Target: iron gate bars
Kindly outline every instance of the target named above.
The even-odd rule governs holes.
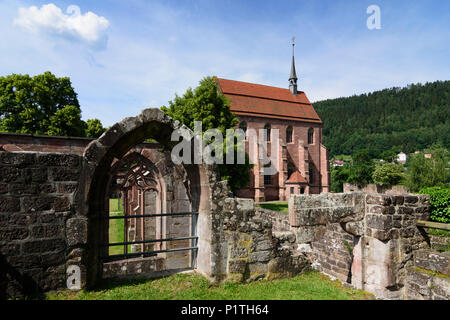
[[[148,214],[138,215],[108,216],[102,218],[107,220],[118,219],[124,219],[125,229],[127,225],[127,219],[154,217],[181,216],[191,215],[191,225],[190,236],[176,237],[158,239],[134,241],[127,241],[115,243],[101,243],[100,247],[107,247],[123,245],[125,254],[103,255],[99,256],[103,262],[142,256],[155,255],[159,253],[182,251],[192,251],[191,258],[191,267],[195,268],[196,261],[198,236],[196,234],[198,216],[198,212],[179,212],[175,213]],[[133,244],[160,243],[170,241],[179,241],[182,240],[191,240],[191,246],[189,247],[147,251],[128,253],[127,246]]]

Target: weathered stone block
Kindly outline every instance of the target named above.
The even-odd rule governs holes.
[[[17,195],[32,195],[37,193],[38,188],[36,184],[9,184],[8,189],[10,194]]]
[[[38,163],[44,166],[49,167],[53,166],[70,167],[75,167],[80,166],[81,160],[79,156],[71,154],[64,154],[51,153],[47,154],[42,154],[38,155]]]
[[[243,273],[245,272],[247,263],[246,260],[230,260],[228,264],[228,272],[231,273]]]
[[[37,222],[37,214],[35,213],[15,213],[10,216],[9,223],[10,225],[14,225],[27,226],[31,224],[33,224]]]
[[[373,205],[375,206],[371,206],[369,210],[369,213],[380,214],[394,214],[395,212],[395,207],[391,206],[387,206]]]
[[[35,154],[31,153],[19,152],[21,153],[11,152],[0,152],[0,163],[11,165],[21,166],[34,164],[35,162]]]
[[[391,197],[387,195],[378,195],[368,194],[366,197],[366,203],[369,204],[375,204],[384,206],[392,204]]]
[[[54,184],[50,184],[46,183],[44,184],[39,184],[38,189],[39,193],[44,194],[49,194],[54,193],[56,192],[56,188]]]
[[[8,184],[2,183],[0,183],[0,194],[4,194],[8,192]]]
[[[62,252],[65,248],[65,244],[64,240],[60,239],[46,239],[44,240],[40,240],[28,241],[23,243],[23,252],[26,254],[41,253],[58,252]]]
[[[290,231],[281,231],[277,232],[273,232],[273,236],[277,239],[279,243],[293,243],[296,241],[296,237],[294,233]]]
[[[15,256],[20,255],[20,244],[14,243],[3,243],[5,244],[0,244],[0,254],[6,256]]]
[[[254,243],[253,245],[254,251],[261,251],[270,250],[274,247],[273,246],[272,240],[262,240],[264,241],[259,241]]]
[[[366,216],[366,223],[368,227],[377,229],[382,230],[387,230],[391,228],[392,228],[392,218],[391,216],[377,215],[372,215],[372,214]]]
[[[20,202],[18,198],[9,196],[0,196],[0,212],[19,212],[20,210]]]
[[[80,169],[78,168],[72,168],[58,167],[50,170],[52,179],[54,181],[78,181],[80,177]]]
[[[28,212],[29,211],[41,211],[50,210],[52,209],[53,197],[47,196],[43,196],[39,197],[27,197],[23,199],[23,202],[24,210]]]
[[[29,254],[31,255],[12,256],[6,257],[7,263],[16,268],[22,269],[29,269],[40,266],[40,256],[37,254]]]
[[[406,215],[410,215],[413,214],[414,210],[413,208],[401,206],[402,207],[398,207],[397,213],[400,214]]]
[[[404,202],[404,196],[393,195],[392,197],[391,195],[392,201],[392,205],[402,205]]]
[[[24,181],[23,177],[20,170],[18,168],[12,167],[1,167],[0,170],[0,182],[11,183],[15,182],[19,183]]]
[[[404,203],[407,204],[414,204],[418,202],[418,197],[416,196],[410,195],[408,195],[404,197]]]
[[[250,254],[250,258],[251,262],[268,262],[271,258],[271,251],[261,251],[257,252],[253,252]]]
[[[7,227],[5,228],[0,228],[0,241],[7,241],[22,240],[26,239],[29,235],[29,229],[26,227]]]
[[[81,218],[74,218],[67,220],[66,227],[66,233],[67,241],[69,246],[82,245],[87,243],[87,219]]]
[[[36,239],[43,238],[52,238],[60,236],[62,236],[63,229],[63,225],[57,225],[51,224],[53,225],[43,225],[35,226],[31,228],[31,236]]]
[[[28,176],[26,180],[29,181],[38,183],[47,182],[48,180],[47,168],[32,168],[30,169],[29,169],[24,173],[28,175]]]

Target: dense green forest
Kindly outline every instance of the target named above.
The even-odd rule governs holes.
[[[379,158],[383,152],[390,151],[410,153],[418,150],[422,150],[435,144],[450,148],[450,81],[438,81],[431,83],[410,85],[404,88],[392,88],[351,97],[325,100],[313,103],[314,107],[324,123],[324,144],[330,152],[330,157],[341,154],[354,154],[357,150],[367,149],[372,158]]]

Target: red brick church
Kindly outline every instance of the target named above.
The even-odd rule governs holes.
[[[220,90],[231,101],[231,110],[239,119],[239,127],[245,131],[252,128],[258,133],[260,129],[267,129],[268,134],[265,140],[270,144],[275,143],[279,144],[278,171],[275,175],[264,175],[261,164],[256,162],[251,172],[251,180],[249,186],[238,191],[236,197],[254,198],[256,202],[277,200],[284,201],[288,200],[290,194],[316,194],[329,191],[330,176],[329,175],[328,151],[322,144],[322,122],[304,92],[297,90],[297,80],[294,57],[293,55],[292,62],[289,89],[280,88],[238,81],[222,79],[217,79]],[[273,141],[270,133],[274,129],[279,129],[279,141]],[[248,139],[246,139],[246,152],[249,152]]]

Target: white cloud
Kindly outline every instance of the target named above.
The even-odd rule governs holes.
[[[90,11],[82,15],[80,8],[75,5],[70,5],[67,9],[66,14],[58,7],[51,3],[42,6],[39,10],[35,5],[28,8],[19,8],[19,13],[18,17],[14,19],[14,24],[19,26],[31,32],[49,34],[78,39],[93,46],[106,45],[106,31],[109,26],[109,21],[105,18]]]

